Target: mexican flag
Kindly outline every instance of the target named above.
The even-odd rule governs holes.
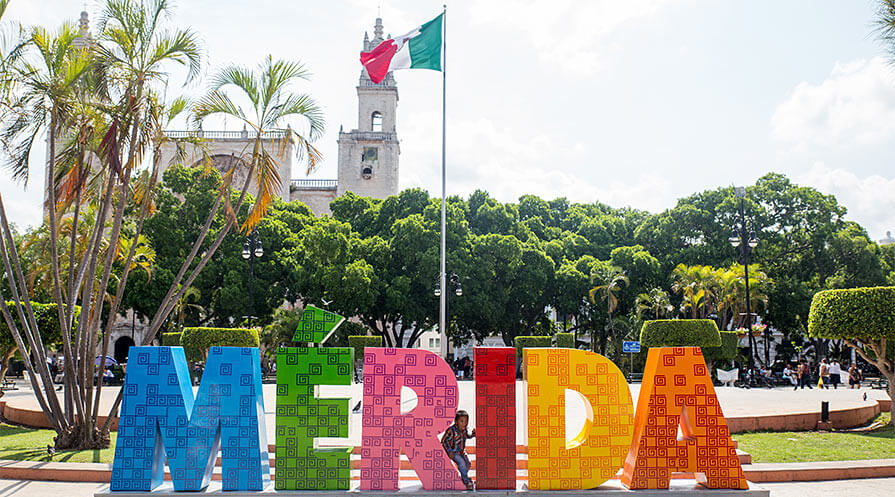
[[[385,40],[369,52],[361,52],[360,61],[367,71],[372,81],[377,84],[384,80],[388,72],[400,69],[428,69],[442,71],[441,59],[442,47],[442,25],[444,13],[434,19],[416,28],[403,36]]]

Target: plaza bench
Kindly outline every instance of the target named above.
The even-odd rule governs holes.
[[[719,382],[728,387],[733,386],[739,377],[739,369],[734,369],[727,371],[720,369],[716,369],[717,377]]]
[[[884,390],[888,389],[888,381],[884,378],[868,378],[869,382],[870,389],[880,389]]]

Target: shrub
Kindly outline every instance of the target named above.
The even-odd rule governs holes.
[[[837,339],[841,338],[856,339],[864,341],[895,338],[895,287],[871,287],[867,288],[843,289],[821,291],[814,295],[809,313],[808,326],[809,335],[820,338]]]
[[[517,357],[522,357],[522,351],[526,348],[537,348],[552,347],[552,340],[550,336],[518,336],[513,340],[516,347],[516,353]]]
[[[575,348],[575,339],[573,333],[556,333],[555,338],[555,346],[558,348]]]
[[[184,329],[181,335],[181,344],[184,348],[188,360],[199,361],[204,361],[210,347],[217,346],[259,347],[259,338],[258,331],[254,329],[234,328],[219,328],[191,327]]]
[[[62,342],[62,336],[60,330],[57,312],[57,304],[53,303],[47,304],[36,302],[30,302],[34,313],[35,320],[40,331],[42,340],[46,346],[50,346],[58,344]],[[11,331],[8,326],[5,319],[0,316],[0,341],[4,342],[7,340],[15,347]],[[23,331],[16,307],[17,304],[13,301],[7,301],[6,303],[20,332]],[[77,326],[80,312],[80,307],[76,307],[72,327],[73,331]],[[22,339],[27,341],[23,335]]]
[[[710,346],[701,348],[705,360],[710,364],[715,361],[729,361],[736,357],[738,350],[739,338],[735,331],[720,331],[721,344],[718,348]]]
[[[350,347],[354,348],[354,355],[355,359],[363,359],[364,353],[366,347],[382,347],[382,343],[383,341],[381,336],[356,336],[348,336],[348,343]]]
[[[893,361],[892,343],[895,339],[895,287],[870,287],[868,288],[842,289],[821,291],[814,295],[809,313],[808,332],[813,337],[842,339],[861,356],[876,367],[888,381],[888,394],[891,399],[895,399],[895,367]],[[890,406],[890,425],[895,426],[895,401]]]
[[[34,317],[41,334],[42,343],[46,347],[51,347],[62,343],[62,336],[58,320],[57,307],[56,303],[46,304],[31,301],[31,306],[34,312]],[[4,317],[0,317],[0,378],[4,378],[10,358],[19,350]],[[6,301],[7,304],[24,342],[28,343],[18,315],[15,301]],[[73,323],[73,330],[77,327],[80,312],[80,308],[76,306]]]
[[[645,347],[718,347],[722,345],[719,331],[715,322],[708,319],[681,319],[679,320],[654,320],[645,322],[641,331],[640,342]]]
[[[181,332],[169,332],[167,333],[162,333],[161,338],[161,346],[181,346]]]

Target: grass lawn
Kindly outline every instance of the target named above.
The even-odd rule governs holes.
[[[868,432],[833,432],[829,433],[807,432],[755,432],[734,434],[733,438],[738,442],[739,448],[751,454],[754,463],[775,463],[872,459],[895,458],[895,428],[886,425]],[[883,413],[874,422],[888,423],[890,413]]]
[[[59,451],[51,458],[47,453],[47,445],[53,445],[53,439],[56,434],[53,430],[27,428],[5,424],[0,424],[0,459],[15,460],[66,462],[92,462],[111,463],[113,459],[115,441],[117,433],[112,431],[110,448],[99,450],[71,451]]]

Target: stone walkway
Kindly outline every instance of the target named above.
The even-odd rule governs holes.
[[[819,497],[842,496],[879,497],[890,497],[895,486],[895,478],[880,478],[878,479],[867,479],[813,482],[765,483],[758,486],[770,490],[771,497]],[[0,497],[30,497],[34,496],[49,497],[93,497],[95,493],[102,492],[108,487],[104,484],[5,480],[0,479]],[[600,496],[595,493],[594,497]]]
[[[842,388],[835,390],[809,389],[794,391],[790,388],[760,389],[743,389],[732,387],[716,387],[716,392],[726,417],[737,417],[820,412],[821,401],[829,401],[831,411],[874,405],[876,399],[888,399],[886,391],[869,389],[853,390]],[[8,391],[1,400],[14,407],[39,411],[38,404],[31,391],[30,386],[18,380],[19,390]],[[320,386],[320,396],[328,398],[350,397],[349,407],[353,409],[362,400],[362,384],[355,384],[350,386]],[[263,389],[268,437],[269,443],[274,443],[275,423],[276,384],[264,384]],[[460,381],[459,386],[460,394],[459,407],[470,413],[470,426],[475,427],[475,390],[473,381]],[[575,396],[570,396],[567,421],[572,429],[584,419],[584,406],[578,402]],[[352,445],[361,445],[361,414],[352,412],[349,430],[349,440]],[[104,387],[100,413],[107,413],[120,387]],[[521,418],[517,416],[517,444],[526,444],[526,427]],[[410,390],[405,388],[402,400],[406,412],[415,405],[415,397]],[[517,412],[524,404],[524,382],[517,381]],[[337,445],[346,443],[341,439],[321,439],[322,445]],[[636,404],[640,384],[631,384],[632,403]],[[61,400],[63,392],[58,392]]]

